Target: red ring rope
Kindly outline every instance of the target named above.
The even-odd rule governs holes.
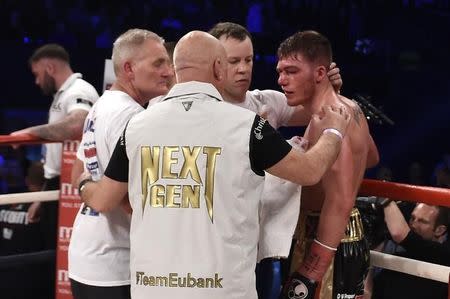
[[[359,190],[359,195],[364,196],[369,196],[386,197],[395,200],[401,200],[417,202],[422,202],[431,205],[445,206],[450,207],[450,189],[425,186],[421,186],[399,183],[383,181],[368,179],[364,179]]]

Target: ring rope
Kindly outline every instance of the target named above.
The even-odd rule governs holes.
[[[450,189],[425,186],[419,186],[415,185],[384,181],[369,179],[364,179],[359,190],[359,195],[366,196],[386,197],[395,200],[399,200],[425,203],[430,205],[434,205],[450,207]]]
[[[386,197],[395,200],[401,200],[417,202],[421,202],[432,205],[437,205],[450,207],[450,189],[414,185],[368,179],[364,179],[360,187],[359,195],[368,196]],[[446,283],[449,282],[450,267],[430,263],[382,253],[381,252],[371,251],[371,265],[409,274]],[[31,192],[0,195],[0,204],[5,204],[38,201],[49,201],[58,200],[59,196],[59,190],[51,191]],[[0,144],[4,145],[21,144],[33,144],[51,142],[53,141],[44,140],[28,134],[14,135],[0,135]]]
[[[416,260],[403,257],[396,256],[375,251],[371,250],[371,257],[370,255],[371,265],[374,266],[379,267],[416,276],[433,280],[445,283],[449,282],[450,267],[445,266]]]
[[[29,134],[21,134],[17,135],[0,135],[0,145],[22,145],[33,144],[52,143],[60,143],[60,141],[53,141],[36,137],[36,136]]]
[[[59,200],[59,190],[54,190],[50,191],[27,192],[21,193],[15,193],[0,195],[0,204],[14,204],[34,202],[42,202],[55,201]]]

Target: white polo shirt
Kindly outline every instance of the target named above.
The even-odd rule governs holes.
[[[81,283],[97,286],[117,286],[130,284],[129,265],[130,246],[129,241],[130,216],[119,207],[107,213],[99,213],[83,204],[78,213],[74,223],[69,249],[69,277]],[[94,180],[100,180],[107,166],[118,139],[126,124],[131,117],[144,109],[126,93],[113,90],[107,90],[93,107],[86,118],[83,136],[77,155],[80,160],[84,162],[85,167],[91,174]]]
[[[99,96],[94,87],[83,79],[81,73],[74,73],[70,76],[69,76],[53,97],[53,101],[49,110],[49,124],[59,121],[65,117],[71,112],[78,109],[89,111]],[[44,145],[45,147],[45,153],[44,172],[45,178],[50,179],[59,175],[60,175],[62,154],[62,143],[48,143]]]

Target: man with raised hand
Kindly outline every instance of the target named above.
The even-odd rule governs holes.
[[[294,106],[302,105],[311,118],[311,122],[304,136],[311,146],[323,132],[315,129],[312,125],[326,105],[343,105],[353,116],[337,160],[327,172],[319,184],[302,190],[302,202],[321,211],[316,237],[313,242],[302,263],[285,287],[282,298],[314,298],[315,290],[332,261],[338,246],[339,250],[335,258],[333,298],[351,298],[362,295],[364,291],[364,277],[367,271],[369,254],[365,239],[363,239],[359,214],[356,209],[352,211],[359,187],[367,167],[371,167],[377,164],[379,159],[376,146],[370,134],[367,122],[357,103],[337,94],[327,76],[332,57],[331,45],[326,37],[316,31],[303,31],[295,34],[283,41],[278,50],[279,60],[277,66],[279,77],[278,82],[285,94],[289,105]],[[352,221],[348,226],[350,214]]]
[[[255,271],[259,225],[258,208],[262,190],[264,171],[306,185],[316,184],[336,158],[350,118],[345,108],[339,105],[324,107],[322,117],[313,119],[312,126],[323,133],[316,144],[304,153],[294,150],[270,125],[267,121],[254,113],[222,101],[228,64],[225,50],[218,40],[205,32],[194,31],[185,35],[175,47],[174,64],[178,83],[170,91],[162,102],[133,117],[118,142],[105,174],[100,181],[94,182],[88,177],[80,180],[79,188],[82,199],[91,207],[102,213],[119,206],[128,190],[132,211],[131,227],[131,252],[132,298],[235,298],[256,299]]]

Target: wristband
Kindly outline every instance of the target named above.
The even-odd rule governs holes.
[[[81,181],[80,182],[78,188],[78,193],[81,197],[81,194],[83,190],[85,187],[86,183],[91,182],[93,182],[92,177],[90,176],[86,178]]]
[[[323,247],[332,251],[337,251],[337,248],[336,248],[329,246],[326,245],[322,243],[315,238],[313,241]]]
[[[385,208],[386,207],[393,201],[388,198],[386,198],[384,199],[380,202],[381,207]]]
[[[331,133],[339,137],[341,141],[342,139],[343,141],[343,136],[341,132],[334,128],[329,128],[325,129],[322,133],[322,134]]]

